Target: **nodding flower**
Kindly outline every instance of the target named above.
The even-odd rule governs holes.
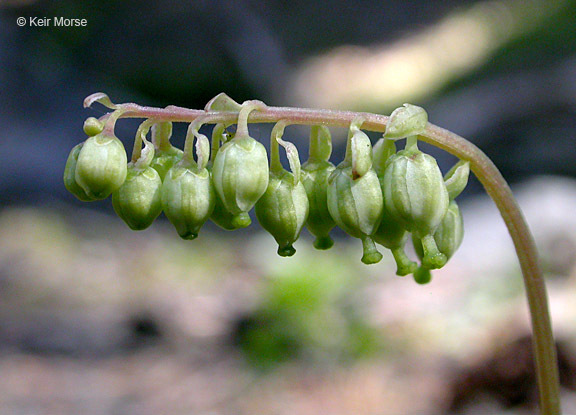
[[[363,253],[362,262],[369,264],[378,263],[383,256],[378,251],[371,237],[378,227],[382,216],[383,206],[383,197],[378,178],[372,166],[372,149],[369,138],[359,128],[363,121],[361,117],[351,122],[345,158],[331,174],[328,180],[328,209],[336,224],[350,235],[362,240],[363,246]]]
[[[329,160],[332,150],[331,135],[329,129],[325,126],[312,126],[310,134],[310,143],[309,158],[302,166],[302,181],[307,193],[309,204],[309,214],[306,225],[311,234],[315,236],[314,248],[324,250],[331,248],[334,243],[329,234],[332,228],[336,225],[329,212],[327,198],[328,178],[336,167]]]
[[[240,226],[245,222],[247,214],[261,197],[267,189],[269,177],[268,159],[265,147],[249,135],[247,125],[247,119],[250,112],[266,107],[259,101],[248,101],[243,104],[239,114],[238,127],[234,137],[220,147],[213,162],[212,171],[212,177],[215,189],[227,210],[235,216],[233,222],[238,221]]]

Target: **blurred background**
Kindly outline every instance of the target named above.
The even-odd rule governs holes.
[[[335,231],[336,246],[328,252],[314,251],[310,235],[304,230],[293,258],[278,258],[274,241],[255,222],[250,228],[228,233],[209,223],[195,242],[180,240],[164,216],[146,231],[131,232],[114,213],[109,200],[83,204],[65,190],[61,177],[69,150],[83,139],[83,119],[104,114],[104,107],[83,110],[82,99],[93,92],[106,92],[114,102],[136,102],[143,105],[200,108],[221,91],[237,100],[260,99],[268,104],[357,110],[388,114],[406,101],[426,108],[430,121],[470,139],[491,157],[512,186],[536,239],[547,278],[559,351],[565,413],[576,413],[576,301],[576,215],[576,1],[563,0],[327,1],[142,1],[4,0],[0,2],[0,153],[3,159],[0,182],[0,413],[7,414],[350,414],[527,414],[535,412],[536,397],[526,304],[517,258],[499,215],[474,178],[459,199],[467,231],[461,249],[426,287],[394,275],[395,266],[389,252],[378,265],[361,265],[361,243]],[[297,143],[303,162],[307,153],[307,129],[288,128],[284,138]],[[137,120],[120,120],[115,131],[130,150]],[[451,156],[424,145],[445,172],[456,162]],[[335,147],[332,162],[339,163],[343,154],[345,131],[334,131]],[[86,19],[86,27],[54,27],[54,17]],[[250,132],[267,144],[270,125],[253,125]],[[185,125],[177,125],[172,142],[181,147]],[[52,18],[49,26],[31,25],[33,19]]]

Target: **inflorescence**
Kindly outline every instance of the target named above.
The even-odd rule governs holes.
[[[222,93],[206,106],[212,115],[200,115],[189,125],[183,151],[171,145],[172,122],[147,119],[138,127],[130,163],[123,145],[114,133],[115,123],[133,104],[113,105],[105,94],[98,93],[87,98],[87,106],[99,102],[115,110],[98,119],[91,117],[83,124],[87,139],[73,148],[66,163],[64,182],[67,189],[82,201],[103,200],[111,195],[115,211],[133,231],[145,229],[163,212],[183,239],[195,239],[204,223],[209,219],[225,230],[244,228],[251,224],[249,212],[254,207],[258,222],[277,240],[279,256],[292,256],[295,252],[293,245],[305,225],[315,237],[314,247],[323,250],[334,246],[329,232],[336,226],[362,241],[363,250],[362,263],[373,264],[382,260],[376,244],[390,249],[397,264],[397,274],[401,276],[412,274],[419,284],[431,281],[430,270],[441,268],[460,246],[463,235],[462,216],[455,199],[466,186],[470,170],[468,162],[459,161],[444,177],[433,157],[418,150],[418,136],[427,126],[427,114],[422,108],[408,104],[393,111],[382,138],[372,147],[369,137],[361,129],[364,119],[360,114],[350,122],[345,159],[336,166],[330,162],[332,147],[330,130],[324,125],[311,125],[309,159],[301,165],[297,148],[281,138],[290,120],[279,120],[272,129],[269,161],[265,147],[249,135],[248,120],[250,113],[265,109],[266,105],[260,101],[247,101],[240,106]],[[420,265],[410,259],[404,250],[410,234]],[[237,112],[235,132],[230,132],[229,117],[215,118],[214,111],[229,115],[231,111]],[[215,123],[210,140],[199,131],[204,123]],[[291,169],[284,169],[279,157],[280,145],[285,150]],[[396,141],[405,138],[405,148],[397,152]]]

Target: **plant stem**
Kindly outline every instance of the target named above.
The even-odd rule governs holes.
[[[549,312],[545,283],[539,261],[535,243],[526,222],[510,188],[493,162],[476,146],[455,134],[439,127],[429,124],[423,140],[439,147],[470,163],[470,167],[498,208],[512,238],[520,264],[522,270],[531,319],[533,335],[533,345],[540,396],[540,414],[545,415],[555,415],[561,413],[559,390],[559,379],[556,352]]]
[[[512,238],[522,271],[531,318],[536,369],[540,396],[540,414],[545,415],[557,415],[561,413],[559,394],[559,382],[556,352],[548,306],[546,288],[539,262],[535,243],[519,207],[508,185],[495,165],[479,148],[456,134],[429,123],[419,139],[441,148],[459,158],[470,162],[470,167],[498,208]],[[348,128],[351,122],[359,116],[365,118],[361,128],[368,131],[385,132],[389,117],[381,115],[343,111],[279,107],[265,107],[249,114],[246,121],[254,123],[265,123],[283,120],[290,124],[323,125]],[[122,118],[153,118],[157,121],[190,122],[200,116],[208,115],[209,122],[237,123],[238,112],[208,112],[177,107],[160,108],[144,107],[134,104],[124,104]]]

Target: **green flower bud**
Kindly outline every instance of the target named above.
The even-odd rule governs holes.
[[[362,262],[369,264],[376,263],[381,260],[382,256],[377,250],[371,236],[377,229],[383,213],[383,197],[378,178],[372,167],[362,175],[355,178],[353,160],[359,161],[359,157],[353,157],[352,153],[357,147],[352,142],[358,135],[353,132],[349,136],[345,160],[337,166],[328,179],[328,193],[327,198],[329,211],[336,224],[353,237],[360,238],[363,243],[363,253]],[[357,128],[355,124],[361,124],[362,120],[354,120],[351,126],[351,130]],[[370,151],[365,157],[371,158],[371,146]]]
[[[130,162],[128,169],[126,180],[122,186],[112,194],[112,203],[115,211],[120,218],[133,230],[142,230],[148,228],[159,215],[162,211],[161,194],[162,181],[157,171],[151,167],[142,170],[135,167]]]
[[[449,205],[448,209],[445,216],[433,235],[434,240],[439,251],[446,256],[447,260],[451,258],[462,243],[464,234],[463,219],[459,208],[456,202],[452,200]],[[414,277],[416,281],[421,284],[428,283],[431,279],[431,274],[428,267],[423,265],[415,272]],[[423,260],[425,254],[422,240],[413,236],[412,239],[415,250],[419,258]]]
[[[332,173],[328,180],[328,192],[327,196],[329,212],[336,224],[351,236],[362,239],[364,251],[362,262],[369,264],[380,262],[382,256],[377,250],[370,236],[376,231],[382,216],[383,206],[382,194],[377,176],[373,170],[368,171],[365,175],[355,180],[352,177],[352,167],[342,162]]]
[[[379,227],[372,236],[374,241],[391,250],[397,265],[396,275],[403,276],[411,274],[417,269],[417,264],[409,259],[405,251],[405,246],[408,238],[408,234],[404,228],[390,213],[384,204],[382,218]],[[382,192],[384,195],[385,171],[385,166],[388,159],[397,152],[393,140],[380,139],[374,147],[374,167],[379,180]]]
[[[440,171],[434,158],[419,151],[414,136],[409,141],[405,150],[399,152],[388,160],[384,178],[384,198],[388,212],[407,230],[423,241],[426,254],[423,261],[429,268],[438,268],[444,265],[446,258],[436,247],[432,236],[445,215],[448,207],[448,194]]]
[[[209,172],[205,169],[199,171],[186,165],[186,163],[180,162],[170,169],[164,180],[161,193],[162,207],[166,216],[175,227],[179,235],[184,239],[195,239],[198,235],[200,229],[209,217],[214,207],[214,191],[211,184]]]
[[[236,216],[244,217],[256,203],[266,190],[268,185],[269,174],[267,153],[264,146],[248,135],[247,120],[250,111],[257,109],[260,105],[249,102],[240,112],[237,132],[234,137],[220,148],[213,163],[212,173],[214,186],[226,209]]]
[[[209,155],[205,153],[206,145],[208,141],[203,135],[199,135],[196,149],[198,156],[198,164],[193,160],[191,146],[185,149],[183,159],[169,170],[163,182],[161,193],[162,207],[166,216],[175,227],[182,238],[191,240],[197,237],[200,229],[210,216],[214,208],[215,200],[215,195],[209,171],[205,168]]]
[[[298,239],[303,226],[308,218],[309,204],[305,188],[300,179],[300,163],[296,147],[292,144],[279,139],[285,127],[285,123],[279,122],[273,129],[271,137],[271,156],[270,175],[267,190],[257,202],[255,208],[256,215],[259,222],[275,239],[279,245],[277,253],[281,256],[292,256],[296,252],[292,244]],[[280,144],[285,148],[293,173],[288,172],[282,168],[279,158],[278,144]]]
[[[95,199],[87,195],[83,188],[79,186],[76,180],[75,175],[78,157],[79,154],[84,144],[85,143],[80,143],[74,147],[71,151],[69,155],[65,166],[64,175],[64,182],[66,189],[80,200],[83,201],[93,201],[97,199]]]
[[[313,245],[317,249],[328,249],[332,247],[334,243],[329,234],[330,230],[336,225],[330,214],[328,208],[327,196],[328,178],[335,168],[333,164],[328,161],[332,148],[330,132],[326,126],[313,126],[311,130],[310,143],[310,153],[308,161],[302,165],[302,182],[306,191],[309,203],[309,215],[306,225],[308,229],[316,238]]]
[[[217,192],[215,192],[215,206],[210,219],[218,226],[226,230],[234,230],[247,227],[251,224],[251,219],[248,213],[245,212],[235,215],[228,211]],[[220,142],[226,143],[229,138],[224,124],[218,124],[213,128],[212,138],[211,161],[214,160],[220,146]],[[209,163],[207,167],[209,171],[212,171],[212,163]],[[223,96],[222,94],[217,97]]]
[[[79,153],[76,166],[75,177],[76,182],[86,193],[90,197],[94,199],[104,199],[117,189],[124,183],[127,172],[127,159],[126,152],[122,143],[115,136],[101,133],[87,139]]]
[[[94,136],[101,133],[103,131],[104,127],[104,123],[94,117],[90,117],[85,120],[83,127],[84,132],[89,136]]]
[[[128,163],[128,170],[126,179],[123,185],[112,194],[112,202],[114,210],[123,221],[133,230],[142,230],[148,228],[159,215],[162,209],[161,198],[161,191],[162,181],[157,171],[150,166],[154,155],[154,149],[150,142],[146,141],[143,134],[142,139],[145,144],[145,148],[141,151],[140,156],[137,161]]]
[[[305,188],[301,182],[294,183],[294,176],[286,171],[285,175],[270,177],[269,184],[267,190],[256,204],[255,209],[257,218],[262,227],[272,235],[278,244],[278,254],[281,256],[291,256],[296,252],[292,245],[298,238],[308,216],[309,203],[307,197]]]

